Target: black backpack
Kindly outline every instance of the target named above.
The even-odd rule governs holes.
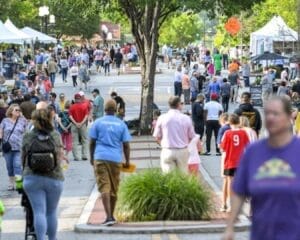
[[[28,151],[27,159],[29,168],[34,172],[43,174],[51,172],[57,167],[57,154],[55,146],[56,146],[55,142],[53,138],[50,134],[42,133],[37,133],[32,139],[32,141]]]

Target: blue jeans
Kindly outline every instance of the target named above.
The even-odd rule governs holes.
[[[173,95],[180,97],[181,97],[182,93],[182,83],[180,82],[174,82],[174,86],[175,94]]]
[[[55,81],[56,73],[50,73],[50,79],[52,86],[53,87],[54,87]]]
[[[62,78],[63,81],[66,81],[68,70],[68,68],[61,68]]]
[[[244,83],[245,87],[249,87],[250,85],[250,77],[246,76],[244,76],[243,79],[244,79]]]
[[[11,151],[7,153],[3,153],[4,158],[6,162],[6,164],[8,175],[9,177],[13,177],[16,175],[22,175],[21,163],[21,159],[20,152],[18,151]]]
[[[47,234],[49,240],[56,240],[57,230],[57,212],[58,204],[63,188],[63,181],[57,180],[52,178],[34,175],[24,176],[23,186],[26,193],[30,201],[33,210],[34,220],[34,226],[37,237],[37,240],[45,240]]]

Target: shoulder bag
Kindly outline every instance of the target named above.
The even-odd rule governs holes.
[[[9,144],[9,140],[12,134],[13,133],[16,126],[19,118],[17,118],[12,130],[9,135],[6,141],[2,143],[2,151],[5,153],[7,153],[11,151],[12,147],[10,143]]]

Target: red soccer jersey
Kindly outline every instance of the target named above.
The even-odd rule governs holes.
[[[231,130],[227,130],[222,138],[221,147],[225,153],[224,168],[225,169],[237,168],[239,163],[240,158],[245,148],[248,144],[249,142],[249,138],[245,130],[239,129],[235,129]]]

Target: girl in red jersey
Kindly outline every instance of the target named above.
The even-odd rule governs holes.
[[[231,189],[232,181],[239,163],[240,158],[246,147],[249,143],[249,139],[248,135],[245,130],[240,128],[240,121],[239,116],[235,114],[230,114],[229,121],[231,129],[226,131],[222,138],[221,145],[222,150],[225,152],[224,167],[223,165],[224,172],[224,176],[225,176],[223,184],[223,202],[222,206],[221,211],[231,211],[227,204],[227,200],[230,199],[231,193]]]

